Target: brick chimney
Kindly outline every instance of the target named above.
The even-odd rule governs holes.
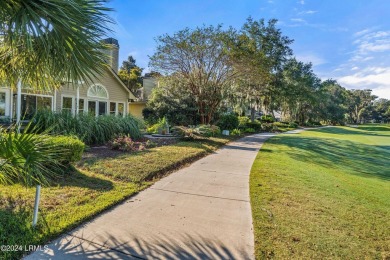
[[[109,49],[105,50],[105,52],[108,57],[107,63],[108,63],[115,72],[116,73],[118,73],[119,63],[119,44],[117,39],[112,38],[108,38],[101,41],[109,46]]]

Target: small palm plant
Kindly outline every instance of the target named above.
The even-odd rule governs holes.
[[[65,152],[64,150],[52,145],[48,135],[29,133],[34,131],[27,131],[29,127],[28,125],[26,129],[21,133],[19,133],[13,129],[7,130],[0,128],[0,183],[9,184],[19,182],[29,185],[37,184],[48,184],[48,180],[61,172],[63,167],[60,162],[61,155]]]

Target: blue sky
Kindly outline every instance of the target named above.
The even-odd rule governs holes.
[[[120,46],[120,62],[131,55],[136,59],[139,66],[148,70],[148,56],[153,55],[156,44],[153,38],[166,33],[171,34],[186,27],[192,28],[203,25],[214,25],[221,24],[239,29],[249,16],[255,19],[278,19],[278,26],[283,33],[294,40],[292,47],[295,56],[301,61],[313,63],[315,72],[321,79],[334,78],[343,86],[350,89],[361,89],[368,88],[373,89],[373,93],[381,97],[390,99],[390,0],[384,0],[241,0],[181,0],[145,0],[141,1],[131,0],[112,0],[107,4],[116,10],[111,15],[116,23],[113,27],[114,32],[109,35],[118,39]]]

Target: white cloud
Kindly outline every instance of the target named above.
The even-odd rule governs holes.
[[[303,11],[298,13],[298,15],[307,15],[305,14],[309,15],[317,13],[318,11],[313,10],[309,10],[307,11]]]
[[[379,87],[374,89],[373,88],[372,94],[378,96],[380,98],[385,98],[390,100],[390,88],[388,87]]]
[[[305,4],[305,1],[303,0],[301,0],[297,2],[300,4],[303,5]]]
[[[356,54],[359,55],[366,55],[371,52],[382,52],[390,50],[390,31],[377,31],[373,32],[368,29],[355,33],[354,35],[357,39],[352,44],[357,45],[357,49]]]
[[[316,66],[327,63],[327,61],[321,57],[313,53],[301,53],[296,55],[297,60],[300,61],[307,63],[311,62],[314,66]]]
[[[367,42],[363,43],[359,46],[359,50],[364,53],[371,52],[381,52],[385,51],[390,50],[390,39],[385,42],[379,43],[369,43]]]
[[[361,70],[356,69],[357,72],[353,74],[340,77],[338,80],[341,84],[350,89],[366,89],[368,88],[373,90],[373,94],[377,95],[383,98],[390,98],[390,67],[368,67]]]
[[[368,33],[369,32],[373,30],[371,29],[367,28],[369,29],[365,29],[355,33],[354,34],[355,37],[358,37]]]
[[[376,28],[366,28],[366,29],[356,32],[352,35],[353,39],[352,46],[353,50],[349,53],[345,53],[350,56],[349,60],[332,71],[332,77],[337,78],[339,83],[343,86],[349,89],[373,89],[373,94],[383,98],[390,98],[390,61],[388,58],[390,55],[390,30],[379,30]]]
[[[303,19],[299,18],[291,18],[290,20],[294,22],[305,23],[307,22]]]

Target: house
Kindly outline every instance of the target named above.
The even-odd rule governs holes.
[[[129,103],[129,109],[134,116],[141,118],[143,117],[142,111],[145,108],[153,89],[157,87],[158,83],[157,79],[153,77],[146,74],[143,78],[143,87],[138,91],[140,92],[136,93],[137,99],[134,100],[134,102]]]
[[[38,109],[46,108],[56,112],[67,110],[73,114],[84,113],[90,113],[97,116],[107,114],[121,116],[131,113],[129,103],[137,98],[134,95],[123,83],[117,75],[118,69],[118,65],[119,45],[117,39],[109,38],[104,40],[105,44],[109,44],[113,47],[107,51],[109,58],[108,62],[110,66],[100,76],[93,78],[92,83],[79,82],[78,84],[74,84],[64,83],[60,89],[47,92],[38,91],[29,89],[22,86],[17,90],[6,87],[0,87],[0,117],[4,122],[4,118],[18,121],[20,118],[25,119],[30,119]]]

